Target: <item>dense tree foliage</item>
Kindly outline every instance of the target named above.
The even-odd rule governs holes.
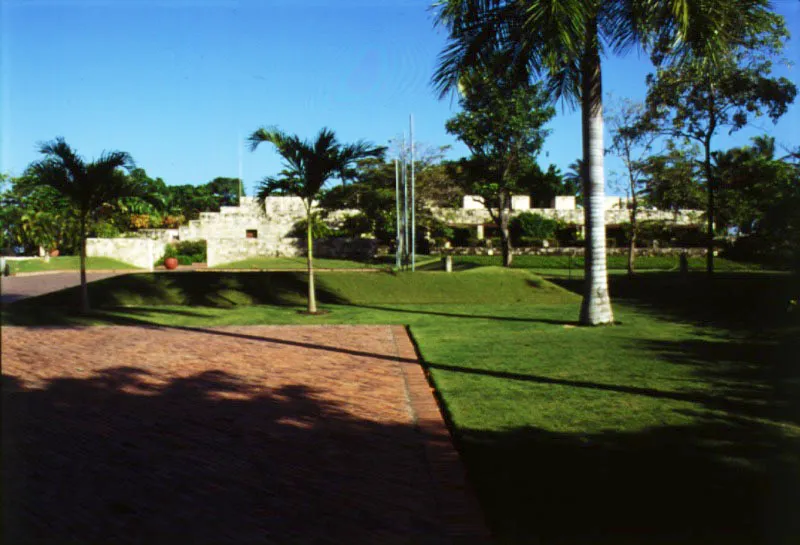
[[[774,58],[779,55],[788,36],[783,19],[776,14],[766,14],[752,25],[738,24],[733,40],[735,47],[717,56],[712,63],[707,58],[696,58],[686,62],[660,66],[656,74],[648,75],[647,101],[649,110],[646,121],[652,128],[672,137],[699,144],[702,155],[701,171],[706,193],[707,245],[707,272],[713,272],[713,250],[714,228],[718,213],[716,199],[720,183],[716,177],[713,163],[714,139],[722,129],[726,129],[731,133],[741,129],[754,117],[768,116],[774,123],[784,114],[796,95],[796,86],[788,79],[771,77]]]
[[[464,73],[461,82],[459,104],[463,110],[446,122],[446,128],[467,146],[473,156],[461,162],[463,166],[457,178],[466,192],[479,197],[495,223],[500,234],[504,267],[511,266],[513,254],[509,229],[509,217],[512,195],[522,193],[529,194],[531,188],[522,185],[539,181],[535,176],[522,177],[524,170],[534,173],[532,167],[548,133],[544,126],[555,114],[555,109],[548,104],[549,98],[542,87],[515,80],[513,74],[499,64],[474,69]]]

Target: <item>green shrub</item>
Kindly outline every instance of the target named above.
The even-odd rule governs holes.
[[[196,241],[183,241],[176,243],[170,244],[166,246],[164,255],[154,265],[159,266],[164,264],[165,259],[172,257],[177,258],[180,265],[190,265],[194,263],[205,263],[207,260],[207,242],[203,240]]]
[[[509,227],[512,241],[515,245],[520,245],[522,237],[526,237],[530,239],[554,239],[560,225],[558,221],[547,218],[541,215],[528,212],[524,212],[511,219]]]
[[[365,214],[361,213],[348,216],[344,219],[340,228],[332,232],[329,236],[345,237],[350,238],[357,238],[372,232],[371,222]]]
[[[316,214],[312,214],[312,237],[316,240],[327,238],[333,236],[334,230],[319,216],[321,215],[314,213]],[[305,239],[307,235],[307,221],[303,219],[296,222],[293,227],[288,236]]]
[[[477,237],[474,229],[469,228],[465,227],[454,227],[453,230],[452,245],[456,247],[470,246],[470,240],[473,239],[477,242]]]

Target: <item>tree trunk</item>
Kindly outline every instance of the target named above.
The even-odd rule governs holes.
[[[706,271],[709,276],[713,275],[714,269],[714,223],[715,207],[714,190],[715,190],[711,160],[710,140],[706,139],[704,146],[704,168],[707,184],[707,244]]]
[[[636,195],[632,188],[632,198],[630,215],[631,229],[631,233],[629,243],[628,268],[628,276],[632,278],[634,274],[635,245],[638,232],[637,217],[637,202]]]
[[[86,270],[86,221],[83,217],[80,222],[80,280],[81,284],[80,289],[81,307],[81,311],[85,313],[89,311],[90,307],[88,293],[88,286]]]
[[[584,294],[580,314],[580,323],[584,325],[596,325],[613,323],[613,316],[608,288],[608,282],[606,262],[606,241],[604,199],[604,177],[603,162],[604,158],[602,102],[601,67],[598,45],[597,24],[596,20],[592,20],[588,26],[584,55],[581,62],[581,89],[584,174],[584,205],[586,236],[585,259],[585,279]]]
[[[312,219],[311,206],[310,203],[307,208],[307,256],[308,278],[308,305],[307,310],[309,314],[315,314],[317,310],[315,292],[314,274],[313,267],[313,255]]]
[[[498,225],[501,235],[502,257],[502,262],[504,267],[511,267],[513,257],[509,229],[509,216],[507,208],[507,197],[504,192],[501,192],[499,198],[499,225]]]

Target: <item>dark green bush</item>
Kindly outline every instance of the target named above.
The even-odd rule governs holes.
[[[207,244],[205,240],[199,240],[197,241],[183,241],[167,245],[164,254],[155,264],[157,267],[163,265],[166,258],[175,257],[181,265],[190,265],[194,263],[205,263],[207,260]]]
[[[470,240],[471,239],[477,240],[476,234],[474,229],[463,227],[454,227],[453,229],[452,246],[458,247],[469,246]]]
[[[520,245],[522,237],[526,237],[532,239],[550,239],[555,238],[559,225],[559,221],[547,218],[541,215],[528,212],[524,212],[511,219],[509,226],[512,243],[516,245]]]
[[[341,227],[331,232],[329,236],[353,238],[357,238],[372,232],[372,227],[369,219],[365,214],[361,213],[346,217],[343,221]]]

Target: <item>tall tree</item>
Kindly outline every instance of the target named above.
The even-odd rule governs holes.
[[[357,161],[366,158],[383,156],[385,148],[377,147],[363,141],[347,145],[338,142],[333,131],[323,127],[313,142],[301,140],[298,136],[288,134],[274,127],[262,127],[251,134],[249,139],[251,151],[255,151],[261,143],[269,143],[275,146],[277,152],[283,159],[284,168],[278,176],[265,177],[258,189],[258,198],[263,202],[266,197],[273,194],[292,195],[300,197],[306,208],[308,288],[308,311],[311,315],[317,312],[315,292],[313,262],[313,244],[312,227],[314,223],[313,210],[314,202],[326,182],[334,178],[342,178],[348,176]]]
[[[510,267],[513,259],[509,223],[512,193],[520,193],[523,169],[539,152],[548,133],[543,127],[555,114],[555,109],[547,104],[549,100],[541,86],[515,81],[511,73],[504,73],[490,65],[487,70],[474,70],[462,76],[460,104],[462,111],[446,122],[446,129],[464,143],[473,154],[464,171],[465,190],[480,197],[500,233],[504,267]]]
[[[766,115],[775,123],[784,114],[796,95],[796,86],[786,78],[771,78],[773,59],[779,55],[788,36],[783,20],[780,16],[770,14],[750,26],[743,20],[735,37],[734,47],[711,62],[703,58],[693,59],[689,62],[662,65],[655,74],[648,75],[647,84],[648,121],[656,129],[669,136],[695,142],[700,145],[702,152],[702,174],[706,188],[707,273],[713,273],[714,265],[713,259],[717,193],[720,181],[714,175],[714,137],[725,127],[729,134],[746,126],[750,119]]]
[[[499,51],[521,80],[542,76],[547,78],[553,97],[565,99],[571,104],[580,103],[582,112],[584,177],[584,205],[587,236],[585,275],[586,281],[580,319],[582,324],[600,324],[613,322],[606,267],[604,208],[603,137],[601,58],[605,47],[618,55],[637,45],[672,44],[669,49],[661,48],[669,58],[705,57],[713,61],[719,52],[727,48],[736,28],[757,23],[769,14],[765,0],[663,0],[641,1],[591,0],[445,0],[439,3],[437,21],[449,30],[449,42],[440,57],[440,65],[433,78],[442,96],[457,86],[462,76],[476,66],[489,66]]]
[[[641,164],[641,168],[644,179],[643,199],[647,205],[663,210],[670,210],[676,212],[682,209],[688,209],[699,210],[703,208],[703,196],[704,188],[699,170],[699,150],[696,146],[692,147],[680,146],[670,139],[666,144],[666,149],[660,154],[648,156]]]
[[[644,115],[644,105],[627,99],[622,99],[612,104],[607,116],[610,132],[612,136],[611,144],[609,151],[618,157],[623,163],[625,170],[623,177],[625,190],[630,199],[628,205],[630,228],[627,268],[629,277],[634,275],[635,248],[639,227],[638,222],[639,196],[644,187],[644,175],[642,166],[658,133],[649,130],[641,123]]]
[[[41,144],[39,150],[45,157],[29,167],[31,183],[36,185],[52,187],[72,204],[78,219],[78,231],[80,242],[80,251],[81,309],[85,312],[89,310],[88,288],[86,274],[86,246],[87,228],[99,210],[104,205],[126,197],[135,197],[144,195],[143,187],[120,169],[132,170],[134,162],[128,153],[119,151],[104,152],[99,159],[88,163],[68,145],[62,137],[55,140]]]

